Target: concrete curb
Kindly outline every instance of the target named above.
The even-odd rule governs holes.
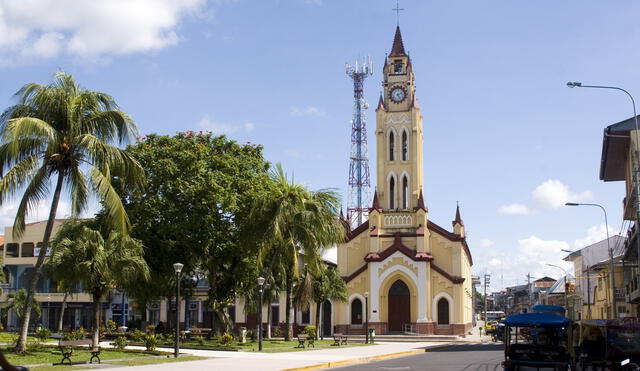
[[[452,344],[444,344],[442,345],[438,345],[424,349],[419,349],[373,356],[356,358],[338,361],[334,361],[306,366],[283,369],[278,371],[306,371],[329,368],[338,367],[355,364],[400,357],[424,353],[430,351],[428,350],[443,348],[454,345]]]

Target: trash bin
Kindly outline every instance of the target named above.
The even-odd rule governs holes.
[[[369,343],[372,344],[373,344],[375,335],[375,328],[369,328]]]
[[[246,327],[240,327],[240,343],[242,343],[243,344],[247,342],[246,335],[247,335],[247,331]]]

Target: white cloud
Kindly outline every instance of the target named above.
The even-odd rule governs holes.
[[[570,191],[568,186],[557,180],[548,180],[537,187],[532,193],[532,198],[537,207],[550,209],[563,207],[566,202],[578,202],[590,199],[593,197],[592,192],[588,190],[580,193],[573,193]]]
[[[490,247],[494,245],[495,244],[492,240],[486,239],[481,239],[479,242],[480,246],[483,247]]]
[[[4,228],[13,226],[19,202],[4,203],[0,209],[0,234],[4,234]],[[26,220],[27,223],[38,221],[46,220],[49,216],[51,201],[47,199],[39,202],[35,208],[31,210]],[[70,203],[65,200],[60,200],[57,208],[56,218],[65,218],[71,215]]]
[[[488,265],[494,267],[500,266],[502,265],[502,261],[501,260],[496,258],[493,258],[489,260]]]
[[[250,132],[254,130],[255,124],[246,120],[244,123],[239,124],[235,124],[219,122],[212,119],[209,115],[206,115],[201,118],[199,122],[199,126],[203,129],[208,130],[216,134],[231,134],[239,131]]]
[[[513,215],[527,215],[531,213],[531,211],[526,205],[514,203],[514,204],[505,205],[501,206],[498,210],[498,213],[502,214]]]
[[[325,115],[325,112],[316,107],[312,106],[302,107],[292,106],[289,110],[289,115],[293,117],[321,117]]]
[[[587,231],[587,236],[574,240],[574,248],[579,249],[588,246],[606,239],[607,235],[607,226],[604,224],[596,226],[590,227]],[[612,231],[614,230],[610,225],[608,230]]]
[[[94,57],[160,50],[178,43],[181,39],[177,31],[184,16],[203,14],[207,12],[205,8],[206,0],[113,0],[91,1],[61,0],[0,0],[0,59],[16,61],[30,56],[53,57],[63,52],[82,57]]]

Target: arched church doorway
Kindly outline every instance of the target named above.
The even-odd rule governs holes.
[[[402,331],[403,324],[410,323],[410,292],[408,286],[401,280],[396,280],[389,289],[388,302],[388,331],[393,332]]]
[[[437,303],[437,321],[438,325],[447,325],[450,323],[449,312],[449,302],[448,300],[444,298],[440,298]]]
[[[356,298],[352,301],[351,308],[351,324],[357,325],[361,325],[363,323],[362,318],[362,312],[363,314],[362,302],[361,300]]]
[[[322,328],[323,336],[327,336],[328,337],[332,335],[331,331],[332,329],[332,324],[331,320],[332,308],[331,301],[327,300],[323,303],[322,312]]]

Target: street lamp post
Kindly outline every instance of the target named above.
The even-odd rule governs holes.
[[[369,294],[368,291],[364,293],[365,299],[365,344],[368,344],[369,342],[369,332],[368,313],[369,312],[368,305],[368,298]]]
[[[567,315],[569,310],[568,299],[568,272],[563,268],[554,264],[546,263],[546,265],[560,269],[565,273],[564,283],[565,289],[565,306],[567,313]],[[573,311],[572,313],[572,318],[573,316]]]
[[[258,300],[259,304],[258,327],[258,333],[259,351],[262,351],[262,300],[263,286],[266,278],[260,277],[257,278],[258,288]]]
[[[180,313],[180,305],[179,301],[180,293],[180,274],[184,265],[181,263],[174,263],[173,265],[176,276],[176,314],[175,318],[176,322],[175,327],[175,337],[174,356],[176,359],[179,355],[179,333],[180,329],[179,324],[180,316],[179,311]]]
[[[607,246],[610,260],[609,264],[610,272],[611,300],[611,304],[612,318],[617,318],[616,302],[615,293],[615,278],[614,265],[613,258],[614,260],[613,251],[611,247],[610,248],[609,234],[607,214],[605,208],[599,204],[591,203],[578,203],[568,202],[564,204],[567,206],[591,206],[600,208],[604,212],[605,225],[607,241]]]
[[[616,90],[621,91],[627,95],[631,101],[633,108],[633,114],[635,130],[636,147],[635,150],[636,163],[632,170],[634,175],[633,180],[636,197],[635,196],[636,212],[636,221],[635,225],[636,233],[636,241],[638,266],[640,266],[640,230],[637,225],[640,223],[640,172],[639,168],[640,164],[640,151],[638,151],[638,146],[640,146],[640,140],[639,127],[635,101],[632,95],[626,90],[622,88],[613,86],[584,85],[580,82],[567,82],[567,86],[571,88],[577,87]],[[615,313],[613,318],[617,318],[617,313]],[[638,274],[640,277],[640,270],[638,270]],[[614,304],[615,302],[615,296],[614,298]]]

